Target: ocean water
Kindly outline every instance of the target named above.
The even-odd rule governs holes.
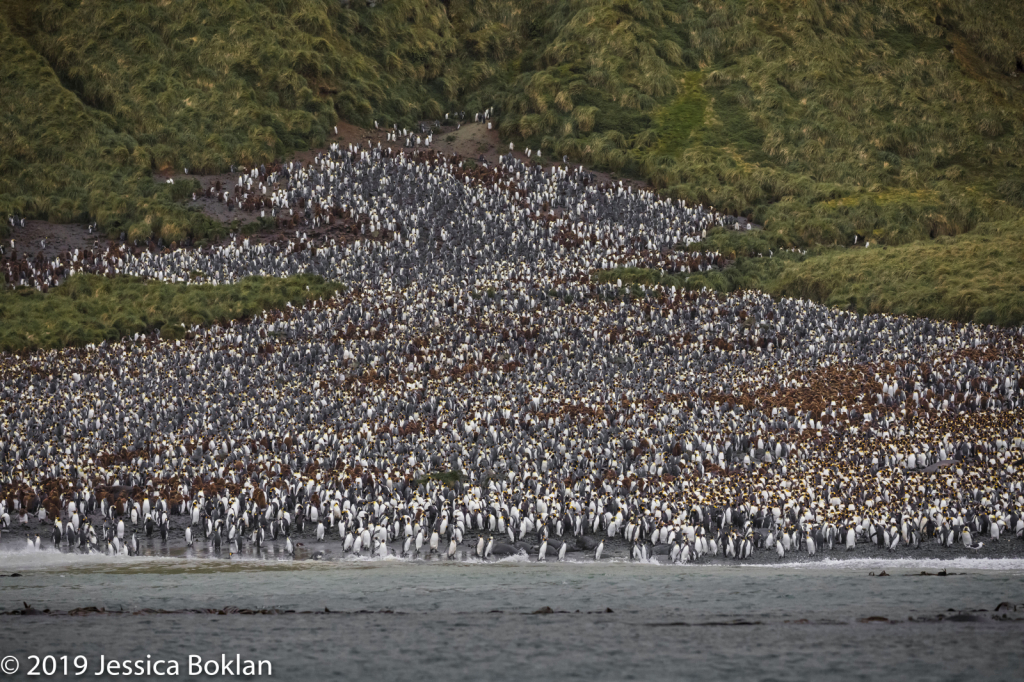
[[[210,679],[206,674],[188,676],[187,656],[219,661],[221,655],[271,662],[273,678],[291,680],[663,680],[806,680],[827,679],[1018,680],[1024,678],[1024,559],[849,559],[790,565],[654,565],[617,560],[539,563],[515,557],[495,562],[350,559],[327,561],[82,556],[47,552],[0,552],[0,608],[7,611],[29,605],[52,614],[0,616],[0,655],[18,657],[20,670],[1,679],[50,679],[26,676],[31,656],[86,656],[89,679],[116,679],[96,673],[101,658],[179,660],[180,675],[149,679]],[[181,610],[228,608],[279,611],[275,614],[193,613]],[[108,612],[67,616],[68,611],[94,605]]]

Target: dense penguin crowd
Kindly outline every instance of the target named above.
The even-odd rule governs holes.
[[[624,266],[687,274],[726,266],[721,254],[698,250],[707,229],[728,220],[709,209],[594,180],[584,169],[524,163],[508,156],[492,169],[434,153],[336,145],[309,164],[256,169],[239,177],[240,208],[263,212],[297,230],[294,239],[175,250],[121,247],[8,269],[7,282],[49,287],[76,271],[134,275],[174,282],[230,283],[250,275],[316,274],[346,285],[334,298],[209,329],[191,328],[183,341],[138,336],[117,343],[0,357],[0,545],[138,554],[181,539],[195,551],[313,556],[374,555],[565,558],[570,552],[668,562],[816,554],[841,549],[938,547],[991,552],[993,546],[1024,548],[1022,331],[898,317],[861,316],[801,301],[745,292],[730,295],[595,283],[593,271]]]
[[[239,176],[233,191],[209,188],[237,199],[243,209],[272,215],[282,227],[296,228],[295,239],[265,244],[238,239],[236,244],[202,249],[140,249],[122,245],[99,252],[75,251],[53,259],[16,257],[4,263],[8,286],[52,287],[77,272],[148,277],[170,282],[229,283],[250,275],[284,276],[305,273],[375,286],[401,286],[413,279],[451,283],[469,275],[476,281],[503,282],[510,272],[539,253],[550,253],[548,269],[536,275],[555,280],[596,267],[634,266],[647,259],[667,273],[704,271],[725,264],[720,254],[673,252],[672,248],[698,242],[709,227],[722,222],[722,217],[699,208],[619,186],[596,185],[588,172],[558,167],[527,166],[509,156],[500,167],[468,170],[435,152],[393,155],[389,147],[357,152],[334,147],[306,168],[293,163],[273,169],[262,167]],[[337,224],[346,228],[330,239],[309,238],[307,232]]]

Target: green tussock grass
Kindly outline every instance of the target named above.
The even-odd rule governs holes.
[[[885,312],[1006,326],[1024,325],[1024,270],[1019,266],[1024,260],[1024,221],[984,223],[970,234],[956,238],[946,237],[894,247],[882,246],[829,252],[789,265],[766,286],[772,293],[808,298],[863,313]]]
[[[1024,7],[1016,4],[998,19],[978,3],[949,0],[937,2],[722,2],[665,3],[679,50],[677,63],[665,62],[678,87],[675,93],[658,96],[648,129],[614,138],[552,121],[545,144],[611,170],[640,173],[665,193],[752,218],[767,229],[751,233],[713,232],[700,248],[720,251],[735,262],[728,269],[688,276],[683,283],[651,273],[612,271],[609,277],[635,283],[671,283],[722,291],[756,287],[780,295],[797,295],[866,312],[888,311],[953,319],[1018,324],[1013,258],[987,256],[1018,253],[1011,228],[983,238],[973,234],[988,223],[1019,224],[1024,195]],[[846,250],[856,242],[887,246],[885,253],[918,260],[946,278],[884,276],[882,250]],[[604,101],[585,103],[597,107],[594,119],[626,107],[621,77],[607,80]],[[584,68],[554,67],[542,62],[549,92]],[[644,18],[651,31],[633,34],[654,47],[660,19]],[[608,7],[637,19],[641,13],[630,4],[608,3]],[[543,111],[538,101],[524,116],[536,116]],[[805,257],[781,250],[795,247],[809,251]],[[610,40],[605,49],[616,50],[622,45]],[[549,38],[555,42],[571,37],[563,33]]]
[[[707,242],[693,248],[740,246],[738,251],[724,251],[726,256],[737,259],[734,264],[721,271],[683,275],[665,275],[656,269],[620,268],[598,271],[593,277],[601,283],[621,283],[625,288],[639,285],[714,290],[724,292],[758,288],[774,295],[805,298],[864,314],[889,313],[1004,326],[1024,325],[1024,271],[1018,265],[1024,261],[1024,220],[981,223],[972,233],[955,237],[944,237],[894,246],[883,245],[838,249],[820,249],[805,255],[780,250],[763,231],[731,236],[723,230],[712,231]]]
[[[681,290],[686,289],[686,275],[666,275],[655,269],[631,267],[622,267],[597,271],[593,276],[596,281],[605,284],[618,284],[620,281],[622,286],[634,285],[655,286],[661,286],[666,288],[675,287]]]
[[[425,476],[413,479],[413,485],[417,487],[425,485],[430,481],[434,481],[448,487],[452,487],[457,483],[467,479],[459,470],[450,470],[452,471],[432,472]]]
[[[727,292],[745,289],[756,289],[765,288],[767,284],[782,273],[789,263],[803,260],[802,256],[781,252],[776,258],[742,257],[724,270],[711,270],[703,273],[673,274],[663,274],[657,269],[625,267],[597,271],[592,275],[595,281],[606,284],[620,284],[635,294],[639,291],[638,286],[653,287],[657,286],[667,288],[674,287],[678,290],[693,290],[710,289],[721,292]]]
[[[191,188],[190,183],[158,186],[152,181],[150,164],[146,153],[129,134],[122,132],[113,117],[86,105],[63,86],[53,68],[21,38],[14,35],[0,13],[0,215],[13,213],[59,222],[99,220],[114,236],[121,230],[152,231],[152,224],[166,225],[168,233],[180,231],[203,237],[216,232],[216,226],[204,217],[177,204]]]
[[[702,86],[702,80],[699,73],[690,73],[684,81],[683,90],[673,102],[659,111],[657,116],[659,149],[659,154],[673,154],[690,145],[693,131],[703,128],[705,113],[708,106],[708,99]]]
[[[232,320],[250,317],[268,309],[281,309],[289,303],[298,304],[332,295],[343,287],[312,276],[298,276],[287,278],[252,277],[230,285],[196,285],[174,284],[129,277],[108,278],[89,274],[77,274],[67,279],[61,286],[44,293],[28,288],[0,292],[0,351],[22,351],[116,341],[131,334],[159,330],[164,339],[184,338],[188,327],[227,323]]]

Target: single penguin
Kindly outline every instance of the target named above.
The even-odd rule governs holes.
[[[981,549],[984,545],[984,543],[974,543],[969,530],[965,525],[961,533],[961,540],[966,548],[974,550]]]

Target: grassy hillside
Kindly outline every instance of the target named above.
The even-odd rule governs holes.
[[[98,275],[75,274],[59,287],[44,293],[28,288],[0,295],[0,317],[5,323],[0,329],[0,351],[13,351],[83,345],[117,340],[135,333],[146,333],[159,329],[163,338],[183,338],[187,326],[199,325],[204,326],[252,316],[268,309],[279,309],[290,303],[300,303],[331,296],[343,287],[309,275],[286,278],[250,277],[229,285],[191,285],[142,280],[129,277],[106,278]]]
[[[968,234],[957,237],[944,236],[897,246],[877,245],[859,249],[819,249],[817,254],[806,257],[783,251],[770,258],[739,256],[736,262],[725,270],[691,275],[663,275],[657,270],[641,268],[619,268],[598,273],[597,281],[696,288],[707,287],[723,291],[758,288],[775,295],[801,297],[864,313],[886,313],[914,315],[1015,327],[1024,321],[1024,267],[1024,221],[984,222]]]
[[[16,213],[61,222],[96,220],[112,231],[135,226],[133,236],[149,236],[138,231],[162,225],[168,235],[188,229],[202,237],[212,228],[211,223],[173,203],[187,195],[189,183],[158,187],[152,180],[148,153],[105,112],[87,106],[73,93],[63,87],[55,71],[21,38],[12,34],[9,25],[0,14],[0,214]]]
[[[1024,4],[967,0],[504,0],[385,0],[371,7],[361,0],[100,1],[8,0],[0,11],[0,209],[63,220],[89,217],[114,234],[206,234],[215,227],[147,181],[152,169],[185,167],[208,171],[274,159],[290,150],[320,145],[337,117],[364,124],[439,118],[447,111],[495,106],[502,136],[619,173],[645,177],[662,191],[750,217],[766,227],[756,235],[714,234],[713,246],[744,261],[738,271],[693,282],[727,286],[757,286],[776,293],[805,295],[862,310],[887,310],[1016,324],[1024,319],[1009,257],[1024,234]],[[910,258],[934,266],[911,283],[890,266]],[[756,255],[793,247],[810,250],[806,257],[767,260]],[[932,282],[950,294],[927,294]]]

